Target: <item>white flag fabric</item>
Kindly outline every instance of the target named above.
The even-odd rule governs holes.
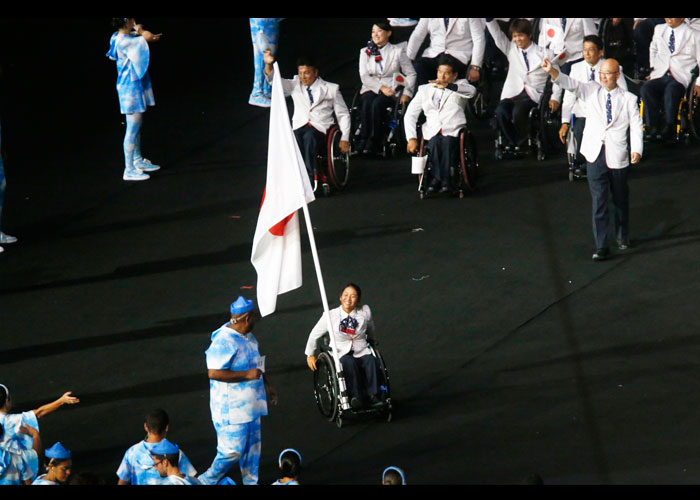
[[[300,229],[297,210],[315,199],[309,178],[291,126],[278,66],[275,62],[272,88],[266,185],[253,242],[251,261],[258,275],[257,288],[258,307],[263,317],[275,311],[278,295],[300,287],[302,283]]]

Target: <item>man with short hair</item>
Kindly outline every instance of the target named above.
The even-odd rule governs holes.
[[[163,483],[152,459],[152,448],[158,443],[166,439],[169,429],[169,417],[165,410],[159,409],[154,409],[145,416],[144,429],[147,433],[146,438],[142,441],[134,445],[127,450],[117,471],[118,485],[157,485]],[[180,451],[177,464],[180,470],[184,471],[189,476],[195,476],[197,472],[183,452]]]
[[[199,485],[202,483],[194,477],[187,475],[180,471],[178,464],[180,455],[179,447],[165,438],[151,448],[151,453],[155,468],[163,480],[161,484],[170,485]]]
[[[542,69],[563,89],[573,91],[585,104],[586,124],[583,134],[581,152],[587,161],[587,177],[592,198],[593,228],[596,250],[592,257],[595,262],[609,258],[609,248],[607,243],[609,219],[607,204],[610,190],[615,208],[615,231],[618,247],[623,251],[629,247],[629,192],[627,182],[627,165],[640,163],[643,149],[642,124],[636,96],[618,87],[617,82],[620,77],[619,63],[613,59],[608,59],[601,65],[600,82],[580,82],[560,73],[546,58],[542,63]],[[631,159],[628,155],[628,132],[630,137]]]
[[[456,187],[450,185],[449,167],[455,165],[459,157],[459,133],[462,127],[466,125],[465,107],[469,98],[475,95],[476,89],[464,79],[459,80],[454,58],[444,55],[440,57],[437,72],[437,78],[419,87],[416,95],[407,108],[404,119],[407,143],[407,151],[412,154],[418,150],[417,122],[421,112],[425,115],[426,121],[422,128],[423,139],[427,142],[427,148],[430,152],[432,162],[435,167],[432,172],[433,176],[429,191],[448,192]]]
[[[211,334],[211,345],[205,353],[210,383],[210,406],[213,424],[217,434],[217,453],[209,469],[197,478],[204,484],[218,484],[235,463],[239,463],[243,484],[257,484],[261,446],[261,416],[267,415],[267,393],[272,404],[277,404],[277,395],[264,371],[264,363],[258,349],[258,343],[252,332],[259,316],[253,301],[240,296],[230,307],[230,321]]]
[[[326,143],[326,135],[334,123],[334,114],[341,132],[340,148],[342,153],[350,153],[351,116],[340,91],[338,84],[327,82],[320,77],[317,63],[308,57],[300,57],[297,61],[297,74],[291,79],[281,79],[284,95],[292,97],[294,104],[294,113],[292,119],[292,126],[312,184],[314,184],[314,170],[319,154],[323,154],[323,148]],[[271,83],[274,77],[274,66],[275,58],[270,51],[266,49],[264,57],[266,79]]]

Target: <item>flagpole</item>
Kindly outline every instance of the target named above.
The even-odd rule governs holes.
[[[342,408],[347,409],[350,407],[348,399],[342,366],[338,357],[338,352],[329,311],[329,307],[323,278],[322,274],[312,226],[308,209],[308,206],[305,202],[302,207],[306,224],[307,230],[321,296],[327,328],[329,334],[333,357],[335,362]]]

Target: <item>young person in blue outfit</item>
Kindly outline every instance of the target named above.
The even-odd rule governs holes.
[[[117,472],[119,485],[153,485],[164,484],[152,458],[152,454],[154,446],[166,439],[169,429],[169,416],[163,409],[156,409],[149,412],[145,417],[144,428],[147,434],[145,439],[129,448],[125,454]],[[184,453],[180,451],[177,466],[186,476],[195,476],[197,472]]]
[[[162,484],[167,485],[201,485],[200,481],[194,477],[183,473],[178,466],[180,459],[182,453],[177,445],[165,439],[163,439],[151,448],[151,453],[155,468],[162,479]]]
[[[26,449],[7,446],[7,443],[0,444],[0,485],[19,485],[23,484],[27,485],[31,484],[36,475],[38,467],[38,457],[42,451],[42,445],[40,435],[38,431],[32,427],[23,424],[18,431],[31,437],[33,441],[32,449],[26,450]],[[0,424],[0,441],[4,434],[4,427]]]
[[[70,476],[72,471],[72,459],[70,450],[66,449],[59,441],[45,451],[45,458],[47,459],[46,468],[47,472],[36,479],[31,485],[61,485],[66,483]]]
[[[240,296],[230,307],[231,320],[211,334],[211,345],[205,353],[210,383],[210,407],[213,424],[217,434],[217,453],[209,469],[198,478],[204,484],[218,484],[235,463],[239,463],[243,484],[257,484],[261,446],[261,416],[267,415],[267,394],[272,404],[277,404],[277,396],[264,371],[264,361],[259,352],[258,342],[252,333],[259,316],[252,301]]]
[[[112,23],[117,30],[111,37],[107,57],[116,62],[118,76],[117,87],[121,113],[126,116],[126,131],[123,144],[125,160],[124,181],[139,181],[151,178],[146,172],[152,172],[161,168],[143,157],[141,153],[141,129],[144,113],[148,106],[154,106],[155,102],[148,70],[150,58],[148,43],[160,40],[161,34],[154,34],[146,30],[132,18],[113,18]]]
[[[282,451],[279,457],[278,462],[282,477],[273,483],[271,485],[298,485],[300,484],[298,479],[301,471],[302,459],[301,455],[297,450],[289,448]]]
[[[4,429],[0,439],[0,449],[21,455],[25,461],[23,466],[31,471],[31,479],[35,478],[39,468],[38,454],[42,444],[36,441],[39,437],[39,419],[57,410],[67,404],[72,405],[80,402],[79,398],[72,396],[72,392],[67,392],[53,402],[43,405],[36,409],[17,414],[11,414],[12,402],[9,390],[5,385],[0,384],[0,425]],[[25,475],[30,474],[26,471]]]
[[[249,18],[252,43],[253,47],[254,71],[254,81],[252,90],[249,99],[249,104],[262,107],[271,107],[271,84],[266,80],[264,70],[265,66],[264,57],[265,51],[268,50],[274,55],[277,50],[279,35],[279,28],[282,18]]]

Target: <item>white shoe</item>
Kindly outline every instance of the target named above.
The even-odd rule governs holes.
[[[2,247],[0,247],[0,253],[4,252],[4,248]]]
[[[150,176],[137,169],[131,171],[125,171],[123,175],[123,180],[128,181],[141,181],[146,180],[150,178]]]
[[[18,241],[16,237],[8,235],[2,232],[0,232],[0,243],[7,244],[9,244],[14,243]]]
[[[153,164],[150,160],[144,158],[144,159],[134,162],[134,167],[143,172],[150,172],[158,170],[162,167]]]

